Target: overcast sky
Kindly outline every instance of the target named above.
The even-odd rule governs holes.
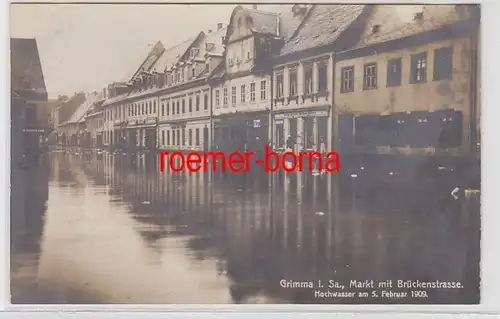
[[[71,95],[78,91],[90,92],[96,90],[100,90],[108,84],[120,80],[129,73],[137,68],[147,54],[149,46],[160,40],[168,47],[195,35],[200,31],[216,30],[218,21],[227,24],[234,5],[121,5],[89,4],[79,5],[57,4],[13,4],[11,8],[11,36],[37,39],[47,89],[50,97],[55,97],[59,94]]]

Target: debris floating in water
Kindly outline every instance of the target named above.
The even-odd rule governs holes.
[[[150,201],[143,201],[142,204],[147,205],[151,204],[150,203]]]
[[[480,190],[476,189],[467,189],[464,191],[464,195],[467,197],[469,197],[473,196],[478,195],[480,194]]]
[[[352,179],[353,178],[357,178],[359,176],[356,174],[351,174]]]
[[[325,215],[324,214],[324,212],[316,212],[316,215],[321,216]]]

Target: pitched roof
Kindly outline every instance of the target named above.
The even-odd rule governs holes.
[[[86,99],[86,97],[84,93],[76,93],[68,100],[62,104],[59,108],[59,123],[63,123],[68,120],[71,117],[78,107],[80,105],[84,103]]]
[[[36,39],[12,38],[10,39],[11,59],[11,91],[25,90],[27,89],[42,93],[46,95],[47,92],[38,50]]]
[[[87,94],[86,99],[83,103],[79,105],[73,114],[68,121],[67,121],[62,125],[66,124],[77,123],[81,121],[93,105],[93,103],[97,101],[102,98],[101,94],[92,93],[92,94]]]
[[[461,16],[457,5],[439,4],[441,5],[376,5],[367,22],[366,28],[357,46],[359,47],[405,37],[419,33],[433,30],[448,24],[455,23],[471,17],[465,9],[463,12],[464,16]],[[421,19],[415,19],[415,13],[422,12],[423,14]],[[376,24],[378,27],[378,31],[374,33],[372,30]]]
[[[270,34],[278,37],[278,14],[273,12],[268,12],[259,10],[251,9],[245,9],[252,20],[252,31],[257,33],[264,34]]]
[[[139,65],[135,64],[131,66],[131,67],[125,75],[120,82],[128,82],[142,70],[149,71],[150,69],[157,60],[159,56],[163,53],[164,47],[162,43],[158,40],[153,46],[149,45],[146,52],[141,53],[140,61],[142,62]]]
[[[359,17],[366,5],[313,5],[303,23],[297,31],[296,34],[286,41],[280,52],[280,55],[286,55],[291,53],[298,52],[308,49],[333,43],[340,35],[344,31]]]
[[[188,49],[197,38],[198,38],[199,34],[194,37],[192,37],[176,45],[166,49],[159,58],[156,62],[151,68],[151,71],[154,72],[163,73],[167,67],[170,67],[176,63]]]
[[[312,5],[307,5],[305,13],[299,15],[295,15],[292,11],[291,6],[279,5],[280,9],[282,9],[278,12],[280,19],[280,32],[279,36],[285,40],[285,41],[289,39],[294,33],[300,25],[304,18],[307,17],[309,11],[312,7]]]

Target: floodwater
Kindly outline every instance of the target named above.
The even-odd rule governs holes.
[[[363,181],[354,179],[350,185],[341,185],[334,175],[313,176],[309,173],[241,174],[177,173],[159,173],[156,156],[97,154],[85,156],[73,153],[53,152],[39,162],[24,168],[11,187],[24,190],[13,196],[11,227],[11,285],[12,303],[158,303],[166,304],[263,303],[428,303],[479,303],[479,238],[480,230],[479,201],[475,199],[454,198],[445,190],[423,187],[419,190],[385,186],[372,192],[358,191]],[[394,292],[411,292],[396,287],[397,280],[444,281],[461,282],[462,289],[425,289],[427,297],[381,298],[382,290]],[[349,288],[350,280],[393,281],[393,288]],[[341,288],[328,288],[329,280],[340,282],[346,292],[357,292],[353,297],[321,297],[314,291],[335,292]],[[282,281],[298,283],[302,288],[282,287]],[[358,292],[369,292],[364,297]]]

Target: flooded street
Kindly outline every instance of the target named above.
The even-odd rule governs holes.
[[[417,191],[395,187],[373,192],[359,192],[355,180],[349,185],[340,184],[334,176],[291,173],[253,174],[159,173],[156,155],[93,154],[86,156],[53,151],[35,167],[25,168],[25,181],[25,204],[12,213],[11,280],[12,303],[204,303],[473,303],[479,302],[479,200],[452,198],[447,191],[428,189]],[[326,292],[329,279],[348,286],[351,280],[383,280],[460,281],[464,289],[427,289],[428,299],[338,298],[318,298],[313,292],[319,289],[285,288],[279,282],[285,281],[324,283]],[[345,291],[373,291],[347,287]]]

